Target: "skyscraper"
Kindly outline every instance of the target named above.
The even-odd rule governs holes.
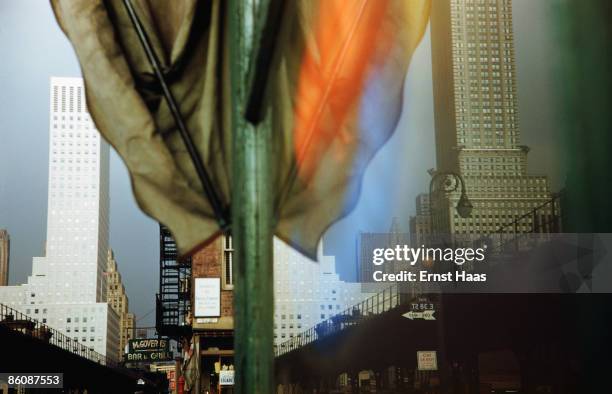
[[[119,341],[118,332],[119,318],[106,302],[106,282],[103,274],[107,265],[109,209],[109,146],[100,137],[87,111],[82,78],[64,78],[52,77],[50,86],[49,175],[46,252],[44,257],[34,257],[31,275],[25,285],[4,287],[0,291],[0,302],[9,304],[36,319],[61,331],[74,340],[101,353],[113,357],[117,354]]]
[[[318,252],[318,263],[310,260],[279,239],[274,237],[274,308],[275,312],[274,323],[274,340],[275,346],[282,346],[282,343],[298,335],[322,321],[342,312],[366,299],[370,294],[362,293],[362,284],[345,282],[341,280],[336,272],[335,257],[324,255],[321,242]]]
[[[10,239],[8,231],[4,229],[0,229],[0,286],[6,286],[8,283],[9,268],[10,250]]]
[[[416,246],[423,244],[430,233],[431,221],[429,202],[429,194],[421,193],[415,198],[416,208],[416,215],[410,218],[409,222],[411,243]]]
[[[119,339],[120,337],[117,359],[122,359],[128,341],[134,338],[134,315],[129,312],[129,301],[123,284],[121,275],[118,269],[118,265],[112,249],[109,249],[105,274],[107,288],[106,292],[107,296],[107,302],[109,305],[119,317]]]
[[[518,217],[552,199],[547,178],[542,175],[528,175],[527,170],[528,148],[520,145],[520,140],[511,0],[443,0],[432,2],[431,26],[434,100],[437,159],[437,171],[458,173],[465,179],[467,190],[474,209],[470,218],[461,218],[454,209],[459,198],[459,192],[440,196],[432,201],[434,218],[433,231],[460,234],[487,233],[496,231],[501,225],[511,223]],[[517,231],[529,230],[539,218],[523,221]],[[540,214],[546,216],[552,215],[553,205],[541,210]]]

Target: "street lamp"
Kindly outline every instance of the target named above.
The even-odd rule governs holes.
[[[462,187],[462,192],[459,200],[457,204],[456,209],[460,217],[465,218],[469,217],[471,214],[473,207],[472,203],[470,202],[468,198],[464,187]]]
[[[430,235],[433,235],[434,230],[433,223],[433,210],[432,197],[434,184],[443,178],[444,180],[441,185],[444,192],[449,193],[456,191],[460,184],[461,192],[460,197],[455,208],[458,214],[462,218],[466,218],[470,216],[473,208],[472,204],[468,198],[464,180],[461,175],[455,172],[439,172],[432,169],[428,171],[432,178],[430,182],[429,191],[430,231]],[[444,388],[447,373],[446,360],[446,349],[444,319],[445,314],[444,311],[443,293],[441,290],[437,297],[438,309],[437,333],[438,337],[439,356],[441,361],[440,367],[441,377],[441,384]],[[450,179],[454,178],[454,182]]]
[[[460,217],[465,218],[470,217],[473,207],[473,206],[468,197],[467,194],[464,180],[462,176],[455,172],[440,172],[430,169],[429,172],[432,177],[430,182],[429,191],[430,230],[430,233],[433,234],[433,206],[432,201],[433,187],[436,181],[443,177],[447,179],[443,182],[444,191],[448,193],[455,192],[460,184],[461,188],[461,194],[456,206],[456,210]],[[450,177],[454,178],[454,182],[450,181]]]

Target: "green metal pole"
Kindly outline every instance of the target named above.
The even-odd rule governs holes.
[[[268,122],[264,121],[256,128],[244,120],[244,111],[248,96],[247,77],[252,51],[255,23],[255,3],[242,0],[230,0],[228,13],[229,26],[231,76],[233,152],[232,163],[232,233],[234,245],[234,308],[236,393],[255,393],[268,394],[274,392],[273,385],[273,315],[274,311],[273,294],[272,221],[272,194],[271,190],[272,170],[270,163],[271,129]]]

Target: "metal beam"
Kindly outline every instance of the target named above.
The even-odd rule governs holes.
[[[148,60],[153,70],[169,109],[175,121],[179,133],[192,162],[205,194],[208,199],[212,209],[221,229],[225,232],[229,230],[228,214],[216,190],[212,180],[205,167],[202,159],[188,130],[175,98],[166,80],[160,61],[140,20],[132,4],[131,0],[123,0],[126,11],[133,25]]]

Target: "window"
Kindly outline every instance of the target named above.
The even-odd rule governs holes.
[[[223,250],[222,273],[222,288],[225,290],[233,290],[233,271],[232,273],[233,265],[233,252],[232,237],[229,235],[223,237]]]

